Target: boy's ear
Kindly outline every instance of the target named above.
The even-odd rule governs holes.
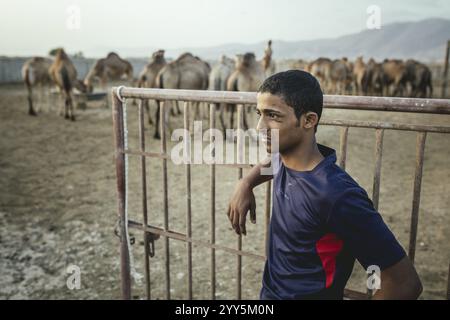
[[[319,120],[317,113],[313,112],[308,112],[303,115],[303,124],[304,128],[309,129],[314,129],[314,128],[317,124]]]

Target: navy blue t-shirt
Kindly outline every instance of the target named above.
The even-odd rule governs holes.
[[[365,190],[336,164],[336,154],[334,149],[318,144],[319,150],[325,158],[311,171],[295,171],[284,166],[279,155],[275,155],[275,162],[279,167],[274,175],[273,186],[273,204],[269,235],[269,243],[260,296],[261,299],[342,299],[345,286],[351,274],[356,258],[366,270],[369,265],[376,265],[382,270],[397,263],[405,256],[405,252],[374,207]]]

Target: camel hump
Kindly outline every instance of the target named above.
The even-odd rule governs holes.
[[[117,53],[113,52],[109,52],[107,55],[107,58],[113,58],[111,57],[118,58],[119,58],[119,55]]]
[[[193,53],[187,52],[186,52],[182,54],[176,59],[176,61],[180,61],[185,59],[188,58],[193,58],[195,57],[191,54]]]

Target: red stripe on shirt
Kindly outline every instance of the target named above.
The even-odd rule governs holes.
[[[318,240],[316,244],[316,249],[319,256],[322,262],[322,265],[325,272],[326,278],[326,288],[330,287],[333,281],[336,269],[336,258],[342,249],[343,245],[343,241],[336,236],[336,234],[328,233]]]

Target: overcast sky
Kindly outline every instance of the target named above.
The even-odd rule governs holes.
[[[315,0],[311,1],[283,0],[112,0],[0,0],[2,15],[0,22],[0,55],[45,55],[52,47],[63,46],[70,52],[81,51],[87,56],[96,56],[103,55],[112,50],[143,47],[161,48],[201,47],[231,43],[253,43],[269,39],[292,41],[333,37],[358,32],[366,28],[366,22],[369,16],[366,11],[371,4],[378,5],[381,10],[381,24],[399,21],[412,21],[435,17],[450,18],[450,0]],[[77,20],[77,9],[81,13]]]

